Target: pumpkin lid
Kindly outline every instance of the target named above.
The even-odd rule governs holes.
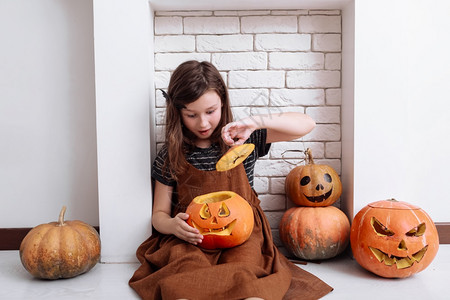
[[[401,201],[396,201],[398,200],[391,198],[393,199],[390,199],[378,201],[368,204],[369,207],[376,208],[392,209],[405,210],[416,210],[420,209],[420,207]]]
[[[216,171],[227,171],[234,168],[241,163],[254,151],[255,145],[250,143],[246,144],[235,146],[231,147],[219,160],[216,164]]]

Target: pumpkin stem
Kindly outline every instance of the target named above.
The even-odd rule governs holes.
[[[64,221],[64,217],[66,210],[66,206],[63,206],[60,212],[58,222],[58,226],[63,226],[65,225]]]
[[[311,149],[309,148],[307,148],[305,152],[305,159],[307,164],[314,164],[314,162]]]

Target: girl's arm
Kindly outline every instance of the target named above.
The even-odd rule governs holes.
[[[315,126],[314,120],[306,114],[294,112],[284,112],[282,113],[250,116],[241,120],[227,124],[222,130],[222,137],[226,144],[231,145],[238,145],[244,143],[250,136],[254,130],[266,128],[267,130],[267,143],[271,143],[281,141],[290,141],[302,137],[311,131]]]
[[[199,231],[186,223],[189,215],[185,213],[178,213],[175,217],[171,218],[171,203],[173,188],[156,181],[155,186],[155,191],[152,218],[152,224],[157,231],[163,234],[173,234],[179,238],[195,245],[202,242],[203,237],[199,232]]]

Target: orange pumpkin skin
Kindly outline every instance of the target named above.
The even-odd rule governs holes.
[[[19,253],[21,261],[26,270],[32,275],[38,278],[47,279],[71,278],[88,271],[96,265],[100,258],[100,240],[97,231],[90,225],[79,220],[67,221],[63,221],[65,210],[64,206],[58,222],[53,222],[36,226],[25,236],[21,243]]]
[[[307,260],[321,260],[335,257],[344,251],[349,243],[350,225],[348,217],[340,210],[332,205],[327,207],[294,207],[287,210],[283,216],[279,226],[279,232],[281,240],[289,252],[297,257]]]
[[[285,182],[285,189],[287,197],[294,203],[299,206],[323,207],[332,205],[338,200],[342,192],[342,184],[338,174],[331,166],[320,164],[315,164],[312,157],[311,150],[307,148],[306,157],[306,165],[298,166],[291,170],[287,176]]]
[[[191,226],[198,229],[203,236],[203,241],[199,246],[205,249],[210,249],[229,248],[237,246],[247,241],[253,231],[254,223],[254,217],[252,208],[247,201],[237,194],[230,191],[220,191],[199,196],[193,199],[187,208],[186,212],[189,216],[187,223]]]
[[[374,202],[369,204],[357,213],[352,223],[350,239],[353,255],[358,263],[364,268],[380,276],[388,278],[403,278],[408,277],[425,269],[432,261],[436,255],[439,247],[439,240],[437,230],[433,222],[427,213],[420,208],[411,204],[392,199]]]

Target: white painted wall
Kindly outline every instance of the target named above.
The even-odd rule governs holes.
[[[95,105],[92,0],[48,0],[30,1],[22,0],[1,0],[0,5],[0,202],[0,227],[30,227],[56,220],[63,205],[67,205],[66,219],[81,219],[93,225],[98,225],[97,176],[95,117]]]
[[[450,196],[445,192],[449,186],[448,166],[450,167],[450,108],[450,34],[450,20],[448,16],[450,1],[416,1],[408,11],[407,48],[415,51],[408,51],[408,65],[406,72],[408,78],[407,97],[405,101],[407,110],[407,142],[409,155],[406,162],[409,166],[406,172],[408,185],[406,189],[406,199],[421,206],[430,213],[434,221],[450,222]]]
[[[101,261],[106,262],[128,262],[136,260],[135,253],[138,246],[149,236],[151,228],[151,218],[152,197],[150,174],[150,105],[153,101],[150,90],[153,85],[153,79],[150,71],[152,67],[152,21],[150,8],[146,0],[125,1],[121,0],[94,0],[95,69],[97,124],[98,168],[100,224],[102,244]]]
[[[450,164],[450,144],[447,140],[450,129],[450,108],[448,79],[450,74],[450,38],[448,34],[450,27],[450,20],[447,16],[450,6],[449,1],[391,1],[356,1],[355,10],[355,80],[354,111],[355,115],[354,142],[354,209],[355,213],[368,203],[393,197],[397,199],[415,204],[427,211],[435,222],[450,221],[449,197],[445,193],[448,182],[447,168]]]
[[[404,73],[406,66],[406,56],[404,34],[406,17],[404,13],[408,8],[401,6],[399,0],[389,4],[389,9],[382,5],[372,2],[356,1],[355,8],[355,79],[354,102],[354,209],[355,213],[368,203],[393,197],[399,200],[405,200],[406,141],[405,136],[406,129],[405,96],[406,83]],[[380,1],[387,6],[389,1]]]

